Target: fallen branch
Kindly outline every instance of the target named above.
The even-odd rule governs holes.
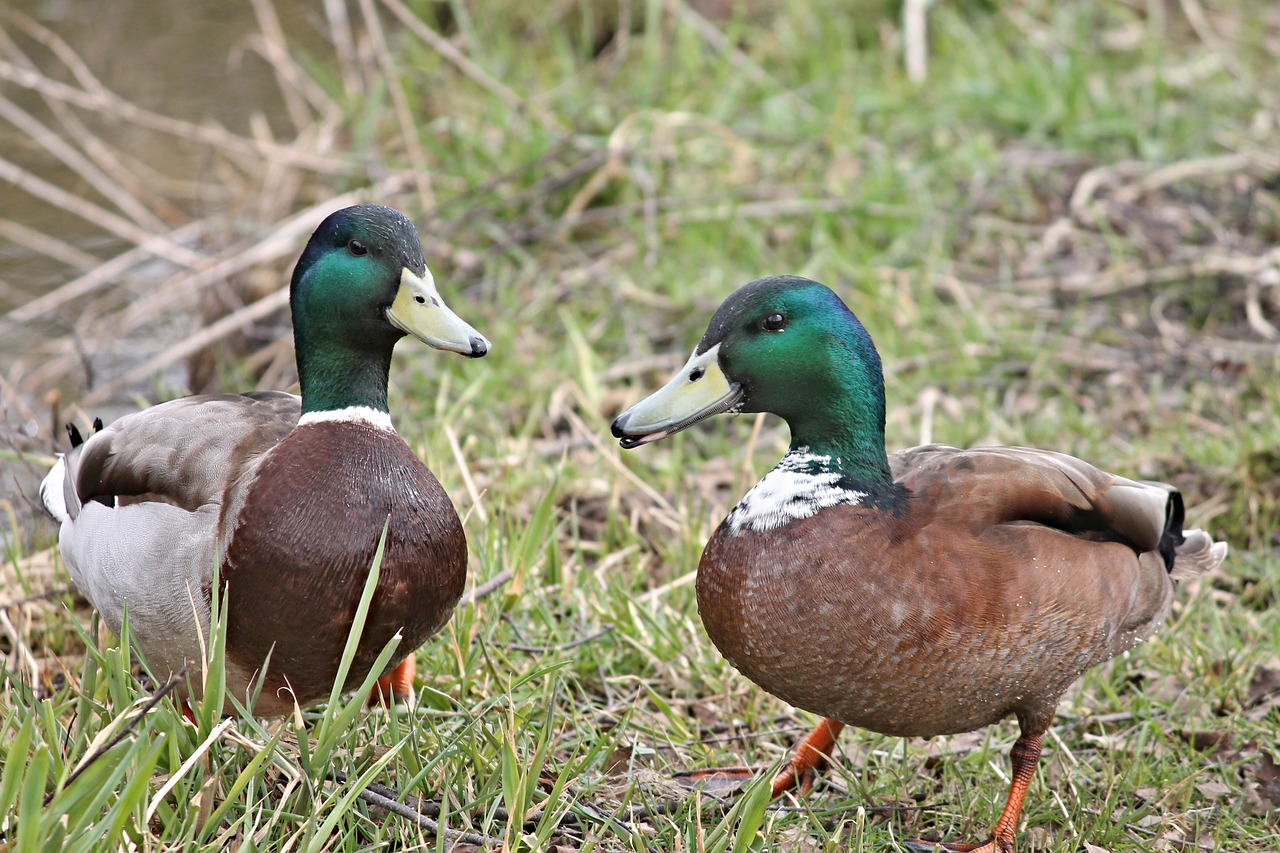
[[[488,581],[465,592],[459,600],[459,606],[474,602],[486,597],[511,581],[514,577],[513,571],[505,569]]]
[[[500,647],[523,652],[538,654],[556,651],[563,651],[582,646],[608,634],[615,630],[615,625],[606,622],[600,629],[587,635],[565,643],[549,645],[528,645],[516,643],[493,643]]]
[[[502,846],[502,840],[477,833],[441,827],[434,817],[439,815],[439,808],[433,804],[433,814],[429,815],[400,801],[394,790],[376,783],[368,783],[358,794],[358,798],[370,804],[410,821],[437,836],[442,836],[451,843],[461,842],[486,847]],[[327,775],[330,780],[342,784],[348,782],[348,777],[339,771],[334,771]]]

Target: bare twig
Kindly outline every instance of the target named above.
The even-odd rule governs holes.
[[[1016,280],[1013,284],[1016,289],[1075,292],[1089,299],[1106,298],[1131,289],[1197,278],[1226,275],[1249,279],[1271,269],[1280,268],[1280,249],[1273,249],[1260,255],[1209,253],[1181,262],[1155,267],[1146,267],[1133,264],[1119,265],[1108,269],[1057,276],[1040,276]]]
[[[21,223],[6,219],[0,219],[0,235],[16,244],[38,252],[52,259],[68,265],[83,273],[99,266],[102,262],[99,258],[51,235],[46,234]]]
[[[587,644],[608,634],[615,630],[615,625],[606,622],[601,628],[589,634],[571,641],[560,644],[546,645],[529,645],[514,643],[493,643],[501,647],[523,652],[537,654],[569,650]]]
[[[1196,35],[1234,77],[1240,78],[1244,75],[1241,65],[1232,51],[1223,45],[1221,39],[1209,23],[1203,7],[1197,0],[1180,0],[1180,5],[1186,18]]]
[[[396,71],[392,52],[386,40],[378,13],[373,0],[360,0],[360,5],[369,36],[374,42],[374,55],[381,68],[383,76],[388,82],[388,91],[391,98],[402,141],[409,159],[420,206],[426,210],[433,209],[436,205],[427,158],[403,87],[400,82],[403,77]]]
[[[156,230],[167,229],[166,225],[140,202],[135,195],[122,187],[72,146],[8,98],[0,96],[0,116],[9,121],[28,138],[37,142],[51,155],[78,175],[130,218],[140,228]]]
[[[496,847],[502,844],[501,840],[473,832],[461,831],[443,827],[433,818],[440,813],[437,806],[430,815],[401,802],[393,789],[374,783],[370,783],[362,788],[358,795],[361,800],[398,816],[409,820],[418,826],[453,843],[461,842],[486,847]],[[345,785],[349,780],[347,775],[339,771],[333,771],[328,774],[329,780]]]
[[[322,156],[303,149],[245,138],[213,125],[197,125],[145,110],[118,96],[106,91],[98,95],[92,95],[74,87],[50,79],[34,71],[17,66],[5,60],[0,60],[0,78],[43,95],[147,129],[244,154],[282,159],[292,165],[323,174],[345,175],[352,171],[352,164],[340,158]]]
[[[917,83],[923,82],[927,77],[928,43],[927,34],[927,11],[933,0],[904,0],[902,9],[904,54],[904,61],[909,79]]]
[[[284,101],[284,105],[296,132],[301,132],[311,124],[311,118],[302,94],[304,88],[316,89],[314,82],[302,75],[289,56],[282,28],[274,4],[268,0],[252,0],[251,4],[254,10],[259,30],[259,38],[255,40],[261,46],[260,53],[272,68],[277,80],[277,87]]]
[[[480,600],[495,592],[515,578],[514,573],[508,569],[504,569],[488,581],[465,592],[459,600],[459,606]]]
[[[27,323],[51,312],[68,302],[81,299],[99,288],[112,284],[129,269],[146,261],[156,254],[155,246],[165,240],[178,244],[196,240],[212,229],[215,220],[201,220],[169,233],[166,237],[155,236],[147,243],[135,247],[110,260],[96,266],[83,275],[40,297],[15,308],[3,318],[15,324]]]
[[[330,39],[334,49],[345,91],[351,95],[360,94],[364,91],[357,65],[355,40],[345,0],[323,0],[324,11],[329,22]]]
[[[273,261],[296,250],[297,242],[331,212],[369,196],[375,197],[400,191],[410,180],[408,175],[396,174],[374,186],[328,199],[299,212],[273,227],[267,237],[247,248],[237,246],[227,251],[217,260],[172,279],[166,288],[150,293],[147,299],[136,302],[116,321],[116,334],[122,334],[152,322],[157,315],[176,302],[189,300],[202,290],[256,264]],[[155,371],[235,332],[287,304],[287,289],[274,292],[228,316],[189,339],[180,342],[85,397],[81,405],[96,405],[131,384],[152,375]],[[76,352],[66,352],[61,356],[47,360],[31,373],[30,381],[37,382],[64,374],[79,357]],[[48,302],[59,304],[69,298],[63,291],[57,291],[48,298],[11,312],[9,319],[25,319],[48,310]],[[92,286],[103,285],[102,276],[90,274]],[[87,281],[79,288],[92,289]],[[113,272],[118,275],[122,270],[118,265]]]

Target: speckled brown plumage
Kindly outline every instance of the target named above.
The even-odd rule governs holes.
[[[1126,483],[1070,457],[1015,448],[960,450],[930,446],[890,457],[902,505],[888,510],[876,505],[834,506],[768,534],[720,528],[704,550],[697,578],[698,607],[709,634],[722,653],[749,678],[792,704],[850,724],[897,736],[929,736],[970,731],[1015,714],[1030,730],[1046,729],[1061,695],[1082,672],[1149,637],[1169,613],[1174,587],[1157,548],[1162,538],[1180,535],[1180,499],[1169,489],[1171,529],[1133,524],[1108,495]]]
[[[761,687],[825,718],[801,743],[790,765],[774,780],[773,794],[807,786],[845,723],[892,735],[927,736],[970,731],[1014,715],[1022,731],[1011,752],[1013,775],[1006,804],[986,842],[944,845],[950,851],[1011,852],[1021,808],[1059,699],[1079,674],[1148,638],[1170,614],[1176,580],[1220,565],[1228,549],[1201,530],[1183,530],[1182,499],[1170,485],[1129,481],[1057,452],[1007,447],[966,450],[931,445],[886,456],[884,383],[880,358],[866,329],[837,295],[820,283],[791,275],[757,279],[738,289],[716,310],[692,356],[665,386],[618,416],[611,429],[626,449],[656,441],[721,412],[770,412],[788,421],[792,444],[783,459],[735,506],[705,548],[696,577],[699,610],[711,639],[732,664]]]

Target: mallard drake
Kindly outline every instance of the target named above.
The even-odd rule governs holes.
[[[694,354],[666,386],[617,417],[611,428],[625,449],[663,438],[717,413],[767,411],[787,420],[791,446],[780,462],[736,505],[708,542],[697,570],[696,599],[707,632],[721,653],[750,680],[791,704],[825,716],[774,782],[774,796],[811,779],[844,723],[891,735],[927,737],[971,731],[1014,715],[1021,729],[1012,751],[1013,778],[1005,807],[988,840],[947,850],[1011,851],[1022,804],[1060,697],[1083,672],[1150,637],[1169,614],[1177,580],[1220,565],[1228,549],[1201,530],[1183,530],[1183,501],[1169,484],[1129,481],[1062,453],[1017,447],[919,447],[886,456],[885,399],[881,360],[865,328],[834,292],[811,279],[782,276],[760,279],[735,290],[714,314]]]
[[[290,300],[301,397],[279,392],[190,396],[163,403],[117,420],[62,455],[40,487],[42,501],[60,526],[59,544],[72,579],[114,632],[120,632],[125,609],[140,652],[158,677],[178,672],[186,662],[198,673],[202,639],[208,637],[214,569],[227,593],[227,690],[244,702],[262,676],[255,714],[276,716],[327,698],[384,526],[387,536],[380,574],[347,688],[360,684],[391,637],[400,633],[399,658],[385,685],[402,698],[413,678],[413,652],[447,622],[464,588],[468,548],[458,514],[435,477],[394,430],[387,406],[389,368],[395,343],[408,333],[434,348],[478,358],[490,351],[489,342],[445,305],[426,266],[418,232],[404,214],[386,207],[359,204],[333,213],[314,231],[292,274]]]

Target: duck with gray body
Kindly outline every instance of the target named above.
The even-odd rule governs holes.
[[[1013,751],[1014,779],[1004,811],[986,843],[948,846],[951,850],[1011,851],[1020,809],[1059,699],[1081,673],[1148,638],[1169,615],[1177,578],[1194,576],[1222,563],[1227,548],[1199,530],[1183,530],[1183,499],[1172,486],[1120,478],[1064,453],[1017,447],[919,447],[887,456],[884,441],[885,402],[881,362],[870,337],[856,317],[830,289],[807,279],[785,276],[757,280],[737,290],[719,307],[689,361],[664,388],[620,415],[611,427],[625,448],[662,438],[720,412],[771,412],[787,420],[792,444],[783,459],[738,503],[708,542],[699,565],[696,586],[700,615],[713,642],[733,665],[760,686],[792,704],[825,716],[774,784],[775,796],[799,783],[807,785],[845,723],[892,735],[925,737],[973,730],[1014,715],[1022,731]]]
[[[243,702],[261,678],[257,714],[280,714],[327,698],[383,528],[388,533],[380,575],[347,688],[360,683],[387,642],[399,633],[400,670],[412,665],[412,652],[447,621],[464,587],[467,553],[461,521],[438,481],[395,432],[387,408],[388,373],[394,344],[407,333],[438,349],[478,358],[488,353],[490,343],[444,304],[426,267],[416,229],[402,213],[381,206],[361,205],[334,212],[315,230],[293,273],[290,294],[301,397],[278,392],[195,396],[174,400],[122,418],[91,436],[60,459],[41,486],[42,499],[60,526],[59,543],[72,578],[114,631],[120,632],[126,609],[140,652],[158,677],[192,664],[191,688],[199,695],[202,646],[209,638],[210,605],[215,568],[227,592],[227,689]]]

